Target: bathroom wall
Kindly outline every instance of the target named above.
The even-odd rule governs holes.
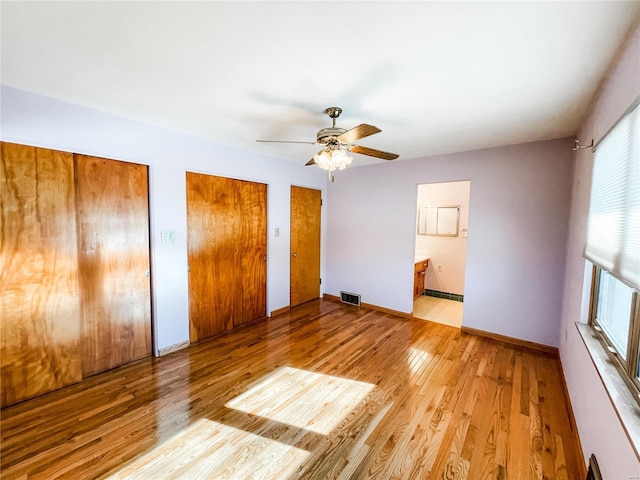
[[[467,238],[462,236],[462,231],[468,229],[470,186],[470,181],[466,181],[426,184],[418,185],[418,192],[417,207],[432,206],[460,206],[459,217],[458,236],[454,237],[426,235],[416,235],[416,256],[425,253],[430,257],[430,262],[425,275],[425,288],[438,291],[463,295],[464,290]]]

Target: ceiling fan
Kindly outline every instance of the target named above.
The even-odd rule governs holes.
[[[336,127],[336,120],[342,112],[341,107],[329,107],[324,111],[332,120],[332,126],[318,131],[315,142],[303,141],[257,140],[258,142],[273,143],[300,143],[318,145],[326,145],[323,149],[316,153],[312,159],[306,163],[307,166],[316,164],[327,171],[331,179],[331,172],[336,169],[341,170],[351,163],[352,158],[346,152],[351,152],[388,160],[395,160],[399,155],[353,144],[353,142],[371,135],[382,132],[379,128],[366,124],[361,124],[349,130]]]

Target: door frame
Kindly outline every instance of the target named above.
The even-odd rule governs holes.
[[[471,207],[472,203],[471,198],[471,179],[468,178],[464,179],[457,179],[441,181],[425,182],[416,184],[415,197],[415,208],[414,213],[415,227],[413,233],[413,250],[414,262],[417,249],[417,240],[418,236],[417,231],[418,224],[419,202],[419,194],[420,186],[431,185],[439,185],[464,182],[469,182],[468,208],[465,226],[460,222],[458,229],[458,235],[455,237],[462,237],[467,238],[467,232],[471,214]],[[468,260],[466,257],[468,251],[468,241],[464,240],[467,242],[465,245],[465,254],[464,273],[465,277],[463,290],[466,286],[466,282],[468,270]],[[432,258],[429,259],[429,268],[437,268],[437,262],[432,262]],[[412,316],[413,314],[413,304],[415,299],[413,296],[413,288],[411,293],[412,303]],[[464,308],[463,310],[463,325],[464,323]],[[459,219],[459,222],[462,218],[462,215]],[[412,264],[412,271],[414,270]]]

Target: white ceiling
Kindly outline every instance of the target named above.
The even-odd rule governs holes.
[[[347,129],[364,122],[381,127],[382,132],[357,143],[399,154],[402,159],[562,137],[573,135],[618,47],[640,13],[640,2],[599,1],[541,2],[292,2],[283,1],[239,2],[1,2],[1,71],[3,84],[227,144],[306,163],[319,147],[310,145],[256,143],[255,139],[315,140],[315,131],[331,124],[323,109],[339,105],[344,111],[336,124]],[[384,161],[355,154],[354,165]]]

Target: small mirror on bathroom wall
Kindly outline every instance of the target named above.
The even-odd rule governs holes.
[[[418,229],[417,233],[421,235],[452,236],[458,236],[459,214],[460,206],[428,206],[424,207],[419,207],[418,214]]]

